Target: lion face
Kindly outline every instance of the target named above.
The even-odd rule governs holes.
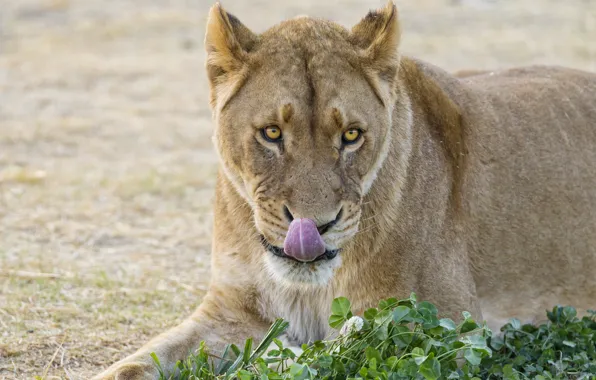
[[[341,262],[341,250],[353,240],[358,231],[363,199],[375,178],[390,144],[391,106],[391,88],[384,84],[364,60],[360,40],[346,30],[331,23],[303,18],[287,21],[259,36],[254,36],[234,18],[221,10],[211,15],[206,42],[210,53],[208,68],[212,85],[212,102],[217,123],[214,141],[227,177],[253,209],[255,226],[263,245],[263,261],[274,278],[289,284],[325,284]],[[321,249],[304,257],[288,254],[288,233],[291,223],[308,219],[313,233],[322,240]],[[396,73],[396,68],[383,73],[387,78]],[[227,48],[230,54],[224,62],[222,55]],[[303,241],[299,241],[297,249],[303,249]],[[237,35],[228,35],[235,30]]]

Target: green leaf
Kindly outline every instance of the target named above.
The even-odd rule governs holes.
[[[412,342],[413,336],[412,332],[408,327],[399,325],[393,326],[393,331],[392,338],[394,343],[398,346],[404,348]]]
[[[256,359],[262,356],[267,350],[270,346],[274,339],[281,335],[289,326],[289,323],[280,318],[277,318],[263,338],[245,363],[252,362]],[[251,341],[251,347],[252,345],[252,339]]]
[[[282,360],[283,359],[288,359],[286,358],[295,359],[296,355],[290,348],[286,348],[281,351]]]
[[[292,376],[296,376],[301,374],[305,369],[306,365],[304,364],[293,363],[290,368],[290,373]]]
[[[421,365],[419,369],[419,373],[423,375],[426,380],[438,380],[441,375],[441,366],[439,362],[436,358],[428,356],[430,357]]]
[[[344,374],[346,373],[346,369],[344,365],[340,360],[334,359],[333,362],[332,366],[333,370],[339,374]]]
[[[415,364],[419,366],[425,362],[428,357],[429,356],[424,355],[422,356],[418,356],[414,357]]]
[[[381,325],[376,328],[374,336],[378,338],[379,340],[384,341],[389,338],[389,327],[388,323],[386,323]]]
[[[431,303],[426,301],[422,301],[417,307],[418,309],[421,313],[426,314],[434,315],[436,316],[438,312],[437,308]]]
[[[331,327],[335,329],[341,329],[341,328],[346,321],[347,319],[343,316],[331,314],[329,318],[328,322],[330,326]]]
[[[251,338],[250,338],[245,341],[245,347],[243,353],[243,363],[247,364],[249,361],[252,348],[253,339]]]
[[[399,360],[396,356],[392,356],[388,358],[387,357],[386,364],[389,368],[392,371],[397,365]]]
[[[359,371],[360,376],[364,379],[366,379],[368,374],[368,371],[366,367],[362,367]]]
[[[161,364],[159,359],[157,355],[156,356],[155,352],[151,352],[150,355],[153,360],[159,368],[161,368]]]
[[[423,317],[424,320],[423,325],[423,329],[426,330],[430,330],[439,326],[439,322],[438,318],[434,315],[430,314],[424,314]]]
[[[512,318],[509,323],[510,323],[513,328],[517,330],[520,329],[521,325],[521,324],[520,320],[516,318]]]
[[[481,361],[481,357],[479,353],[476,351],[472,349],[466,349],[464,352],[464,356],[465,358],[471,365],[476,366],[480,365]]]
[[[393,311],[393,319],[394,323],[400,323],[403,319],[409,315],[411,309],[409,307],[403,306],[397,306]]]
[[[241,353],[241,351],[238,346],[234,345],[236,344],[231,344],[230,348],[231,348],[232,351],[235,355],[237,358]]]
[[[510,364],[508,364],[503,367],[503,378],[506,380],[517,380],[520,378],[514,370],[512,365]]]
[[[498,351],[499,350],[503,347],[504,343],[504,342],[503,338],[499,336],[495,336],[490,338],[490,347]]]
[[[467,319],[462,325],[460,332],[462,334],[478,329],[480,327],[475,321],[471,319]]]
[[[388,324],[391,320],[391,312],[388,310],[384,310],[380,312],[375,316],[375,324],[379,325]]]
[[[343,297],[337,297],[339,298],[335,298],[332,302],[331,309],[333,315],[342,316],[347,319],[349,315],[350,313],[351,315],[351,304],[349,300],[347,298]]]
[[[415,347],[412,351],[411,354],[415,361],[417,365],[419,365],[427,359],[427,357],[423,349],[419,347]]]
[[[430,335],[431,336],[438,337],[442,335],[443,335],[445,329],[443,327],[437,326],[427,330],[426,333]],[[438,321],[437,322],[438,324]]]
[[[425,321],[422,315],[417,310],[413,309],[411,309],[409,314],[404,320],[407,318],[408,321],[423,324]]]
[[[331,367],[333,363],[333,358],[331,355],[327,354],[324,354],[319,357],[318,362],[321,368],[331,368]]]
[[[378,350],[370,346],[365,349],[365,353],[367,360],[370,360],[374,359],[379,363],[383,362],[382,361],[382,359],[381,355]]]
[[[374,371],[376,371],[377,365],[377,360],[375,358],[371,358],[368,362],[368,364],[369,370]]]
[[[238,372],[238,376],[239,380],[251,380],[253,379],[253,375],[249,372],[245,370],[241,370]]]
[[[461,339],[462,342],[468,345],[472,348],[479,349],[486,349],[487,347],[486,340],[484,337],[477,335],[471,335],[465,337]]]
[[[281,353],[280,350],[271,350],[266,354],[270,357],[278,357],[280,354]]]
[[[311,374],[311,371],[307,364],[303,364],[293,363],[290,367],[290,375],[294,377],[292,378],[295,380],[302,380],[309,379]]]
[[[364,318],[370,321],[373,321],[378,312],[377,309],[373,308],[370,308],[365,311],[363,315],[364,315]]]
[[[439,320],[439,325],[447,330],[452,331],[456,329],[456,325],[453,320],[452,320],[448,318],[444,318]]]
[[[388,327],[391,320],[391,314],[390,310],[383,310],[376,315],[375,320],[376,330],[375,335],[381,340],[386,340],[388,337]]]
[[[428,342],[428,345],[436,347],[448,347],[448,344],[445,343],[431,338],[429,338],[427,342]]]
[[[379,301],[379,311],[385,310],[386,309],[390,309],[394,307],[398,304],[398,300],[395,298],[387,298],[389,299]]]
[[[565,322],[571,321],[575,318],[577,314],[576,309],[570,306],[567,306],[563,308],[563,312],[562,313],[565,318]]]

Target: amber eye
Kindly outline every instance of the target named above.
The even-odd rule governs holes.
[[[280,128],[276,126],[269,126],[262,129],[262,134],[264,139],[270,142],[276,142],[280,141],[282,137],[282,133]]]
[[[353,128],[344,132],[342,136],[342,140],[344,144],[352,144],[356,143],[359,139],[361,135],[361,131],[358,129]]]

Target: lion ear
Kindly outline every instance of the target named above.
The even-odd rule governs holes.
[[[249,53],[257,39],[256,35],[245,26],[234,16],[226,12],[218,1],[210,10],[208,18],[205,39],[205,47],[207,55],[206,64],[207,73],[211,89],[211,104],[214,105],[216,101],[222,101],[222,98],[232,96],[230,92],[238,83],[241,78]]]
[[[390,0],[384,8],[377,10],[371,11],[357,24],[352,28],[350,36],[350,42],[361,49],[364,67],[375,74],[375,80],[378,81],[379,91],[383,92],[382,96],[394,96],[394,86],[397,79],[397,73],[400,61],[399,48],[401,33],[399,18],[397,9],[394,3]]]

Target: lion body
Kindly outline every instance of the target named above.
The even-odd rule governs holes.
[[[324,155],[319,148],[308,150],[306,135],[294,143],[304,154],[293,170],[305,186],[321,196],[301,199],[289,190],[280,190],[283,181],[296,181],[270,163],[284,153],[269,153],[264,164],[243,148],[252,137],[230,146],[225,125],[234,125],[254,108],[280,99],[272,96],[267,83],[245,70],[231,58],[221,55],[235,47],[219,24],[209,24],[207,44],[213,44],[208,68],[212,85],[212,103],[218,127],[216,145],[223,162],[216,187],[211,286],[198,310],[183,324],[149,342],[135,354],[114,365],[97,378],[156,378],[148,353],[155,351],[168,369],[204,339],[215,351],[227,343],[240,343],[249,336],[260,338],[274,318],[282,317],[291,322],[285,340],[296,345],[323,338],[330,333],[327,322],[332,298],[346,295],[358,314],[385,297],[407,297],[411,292],[436,304],[443,315],[457,319],[465,309],[495,328],[512,316],[531,321],[556,304],[571,304],[581,310],[596,307],[596,74],[555,67],[533,67],[455,76],[426,63],[402,57],[388,86],[369,80],[374,91],[356,80],[341,80],[342,73],[352,70],[339,64],[328,73],[312,68],[310,88],[294,82],[286,73],[298,68],[277,63],[283,79],[277,84],[298,91],[314,91],[318,96],[310,99],[316,110],[325,108],[316,101],[344,85],[353,90],[343,111],[374,103],[377,110],[389,109],[391,124],[374,143],[378,153],[372,154],[363,145],[361,155],[369,154],[366,173],[361,173],[361,200],[343,204],[349,214],[358,205],[359,230],[342,244],[341,263],[329,269],[334,275],[326,282],[289,284],[274,270],[284,262],[264,262],[264,249],[259,237],[265,229],[262,219],[275,217],[277,208],[271,193],[280,191],[293,205],[303,201],[305,213],[326,210],[325,199],[339,195],[347,182],[342,176],[332,177],[318,165],[340,159],[337,154]],[[209,18],[236,30],[236,40],[249,51],[260,43],[229,14],[226,19],[218,6]],[[354,29],[354,45],[370,44],[364,33],[373,33],[374,23]],[[295,37],[310,43],[313,37],[303,33],[289,37],[279,30],[278,47]],[[306,105],[294,101],[292,111],[282,117],[299,118]],[[290,21],[296,25],[318,26],[306,17]],[[250,175],[240,170],[259,172],[258,184],[251,185]],[[265,186],[265,201],[250,194]],[[331,85],[316,77],[330,74]],[[381,67],[383,81],[392,71]],[[310,56],[300,56],[296,62],[312,60]],[[333,192],[320,184],[329,183]],[[301,188],[298,180],[292,188]]]
[[[513,316],[532,321],[556,304],[573,305],[585,310],[596,305],[596,217],[596,102],[596,78],[594,74],[558,67],[535,66],[488,73],[463,78],[458,85],[449,75],[434,79],[461,109],[466,155],[461,191],[463,225],[461,239],[466,241],[466,251],[471,264],[480,310],[493,329],[497,328]]]

